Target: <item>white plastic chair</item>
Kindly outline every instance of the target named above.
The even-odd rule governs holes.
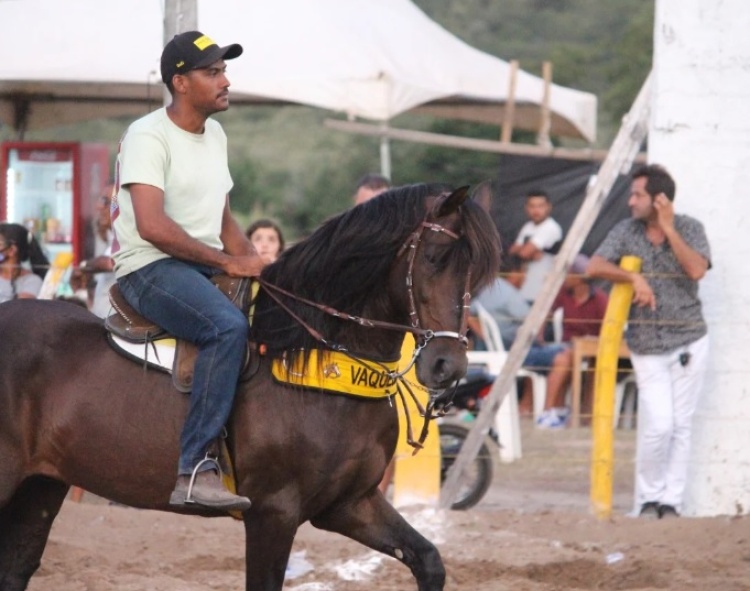
[[[502,462],[512,462],[522,457],[520,426],[516,388],[514,384],[500,406],[494,418],[495,428],[500,446],[499,455]],[[467,357],[470,365],[484,365],[489,373],[495,376],[499,376],[508,354],[503,351],[467,351]]]
[[[562,343],[563,339],[563,317],[564,311],[562,307],[558,307],[558,308],[554,310],[552,316],[552,320],[554,339],[554,343]]]
[[[497,323],[492,315],[479,303],[475,301],[475,305],[483,334],[483,339],[489,351],[499,351],[506,352]],[[520,368],[517,373],[517,377],[528,378],[532,381],[533,399],[533,413],[535,421],[543,411],[546,399],[546,376],[524,368]]]
[[[514,383],[508,394],[503,400],[495,417],[495,427],[498,435],[500,446],[500,459],[504,462],[511,462],[522,457],[517,391]],[[496,376],[499,375],[507,358],[507,353],[502,343],[497,325],[492,317],[481,304],[475,303],[479,311],[484,340],[487,345],[487,351],[467,351],[468,364],[486,366],[488,372]],[[484,326],[488,319],[492,322],[489,326]]]

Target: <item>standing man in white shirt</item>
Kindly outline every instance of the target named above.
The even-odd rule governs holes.
[[[546,192],[539,190],[532,190],[527,195],[525,209],[529,220],[521,229],[515,242],[509,250],[510,255],[518,257],[522,262],[525,272],[525,278],[521,288],[521,294],[530,304],[535,300],[541,288],[547,274],[553,266],[554,256],[558,251],[563,235],[560,225],[551,217],[552,205]]]

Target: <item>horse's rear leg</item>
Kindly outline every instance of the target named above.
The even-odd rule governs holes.
[[[442,560],[436,547],[414,529],[385,499],[379,491],[348,505],[337,506],[323,515],[310,521],[315,527],[339,533],[387,555],[394,557],[409,567],[417,581],[419,591],[443,591],[446,573]]]
[[[65,483],[44,476],[33,476],[22,482],[8,503],[0,509],[0,591],[23,591],[34,572],[38,569],[53,521],[57,515],[69,488]]]

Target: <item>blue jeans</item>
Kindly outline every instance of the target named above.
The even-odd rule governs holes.
[[[169,258],[154,262],[119,279],[118,284],[125,299],[146,318],[162,327],[174,336],[196,343],[198,350],[188,413],[182,431],[178,475],[191,474],[196,465],[204,458],[210,446],[219,435],[227,422],[232,408],[238,380],[244,362],[249,330],[247,320],[242,313],[208,278],[221,272],[214,268]],[[206,463],[206,469],[213,467]]]
[[[561,352],[568,348],[567,345],[552,343],[539,344],[533,343],[530,348],[528,353],[523,363],[523,367],[542,374],[546,375],[549,371],[553,364],[554,358]]]

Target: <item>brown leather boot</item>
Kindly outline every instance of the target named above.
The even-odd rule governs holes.
[[[251,507],[251,502],[248,498],[234,494],[226,489],[218,473],[214,469],[196,473],[192,489],[190,487],[191,475],[178,475],[176,486],[170,497],[170,506],[185,506],[196,505],[222,511],[245,511]]]

